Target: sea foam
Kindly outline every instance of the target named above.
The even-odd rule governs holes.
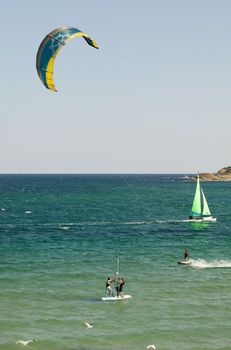
[[[191,263],[190,265],[195,268],[199,268],[203,269],[208,268],[231,268],[231,261],[229,260],[217,260],[207,261],[203,259],[199,259],[195,260],[191,259]]]

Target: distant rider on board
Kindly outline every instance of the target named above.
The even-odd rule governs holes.
[[[184,252],[184,261],[187,261],[189,258],[189,253],[187,249],[185,249]]]

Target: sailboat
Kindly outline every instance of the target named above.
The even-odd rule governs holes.
[[[131,295],[124,294],[123,296],[119,295],[113,296],[106,296],[101,298],[101,300],[106,301],[116,301],[123,300],[131,298]],[[115,273],[114,284],[115,286],[119,284],[119,272],[120,262],[119,257],[118,255],[116,262],[116,269]],[[117,294],[116,291],[115,294]]]
[[[193,202],[191,214],[189,218],[189,221],[194,222],[216,222],[216,218],[214,218],[211,214],[206,198],[202,189],[200,185],[200,181],[199,174],[198,172],[197,181],[197,182],[195,194]]]

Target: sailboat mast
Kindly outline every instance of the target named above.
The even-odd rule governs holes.
[[[119,275],[119,256],[117,256],[116,262],[116,266],[115,279],[118,279]]]

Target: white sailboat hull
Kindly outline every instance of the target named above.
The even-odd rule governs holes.
[[[202,218],[198,218],[185,220],[185,221],[190,222],[216,222],[217,219],[213,217],[206,217]]]

